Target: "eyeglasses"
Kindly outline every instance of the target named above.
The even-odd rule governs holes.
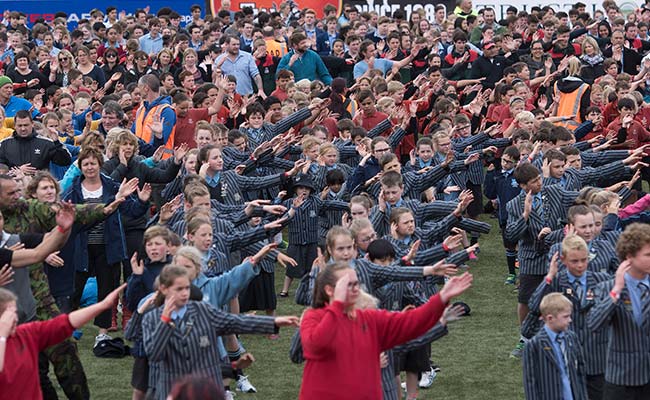
[[[463,126],[457,126],[457,130],[463,130],[470,129],[471,127],[471,125],[465,125]]]
[[[377,237],[376,233],[374,233],[370,235],[369,236],[359,240],[360,243],[367,243],[372,241],[376,239]]]
[[[374,152],[375,151],[377,153],[382,153],[390,151],[390,148],[375,148]]]

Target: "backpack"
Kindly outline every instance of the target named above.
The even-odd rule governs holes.
[[[130,354],[130,347],[123,342],[125,341],[121,338],[114,338],[112,339],[102,340],[93,348],[93,352],[96,357],[105,358],[122,358]]]

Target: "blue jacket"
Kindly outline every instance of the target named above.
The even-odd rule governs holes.
[[[146,258],[143,274],[139,275],[133,274],[129,277],[125,295],[126,301],[126,306],[129,310],[136,311],[140,301],[153,291],[154,282],[165,265],[171,263],[173,257],[169,256],[163,261],[151,262]]]
[[[378,160],[372,155],[366,162],[364,166],[357,166],[354,170],[351,177],[348,178],[347,186],[351,193],[355,194],[359,192],[363,191],[365,182],[378,174],[381,170]]]
[[[491,200],[498,199],[499,203],[498,213],[500,226],[506,226],[508,217],[506,208],[506,204],[511,200],[518,196],[521,192],[521,188],[516,182],[512,172],[506,180],[503,171],[488,171],[485,178],[484,191],[486,197]]]
[[[131,196],[119,206],[118,210],[106,218],[104,222],[104,232],[107,261],[108,264],[112,264],[119,263],[128,258],[126,252],[125,236],[120,216],[121,213],[134,218],[139,218],[147,212],[148,208],[148,203],[143,203],[136,196]],[[88,267],[88,229],[82,229],[74,239],[75,244],[71,250],[74,252],[66,255],[69,257],[61,257],[67,260],[74,260],[78,271],[85,271]],[[119,189],[119,183],[102,174],[100,177],[103,187],[103,193],[102,202],[107,205],[113,201]],[[62,200],[69,200],[76,204],[84,203],[81,186],[81,182],[84,177],[79,175],[73,182],[71,187],[63,193]],[[67,245],[62,251],[66,249]]]

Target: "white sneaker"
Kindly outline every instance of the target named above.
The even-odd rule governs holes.
[[[112,340],[112,337],[107,334],[100,334],[95,337],[95,342],[93,347],[96,347],[101,341],[108,340]]]
[[[437,375],[437,374],[432,368],[430,371],[422,373],[422,376],[418,386],[421,388],[426,388],[430,387],[433,383]]]
[[[235,393],[228,390],[225,391],[225,397],[224,395],[225,400],[234,400],[235,394]]]
[[[249,382],[248,377],[249,376],[243,376],[243,375],[238,378],[236,385],[236,390],[239,391],[247,393],[256,393],[257,391],[255,387]]]

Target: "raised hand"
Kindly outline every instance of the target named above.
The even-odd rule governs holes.
[[[133,256],[131,257],[130,262],[132,270],[133,275],[142,275],[144,272],[144,264],[143,260],[138,261],[138,253],[134,252]]]
[[[164,117],[161,117],[160,114],[155,114],[152,121],[148,126],[151,130],[155,137],[159,139],[163,137],[163,128],[165,120]]]
[[[64,231],[69,230],[72,226],[74,222],[75,216],[75,210],[74,205],[70,202],[64,202],[66,201],[60,203],[60,206],[56,213],[56,222],[59,227]]]
[[[15,303],[12,303],[6,307],[3,312],[0,316],[0,337],[8,338],[12,332],[14,328],[18,322],[17,309]]]
[[[52,253],[46,257],[45,262],[51,266],[54,267],[63,267],[65,263],[63,259],[58,255],[61,251],[57,251],[53,253]]]
[[[295,267],[298,265],[298,264],[296,260],[281,252],[278,252],[277,261],[280,265],[287,269],[288,266]]]
[[[10,265],[6,264],[1,268],[0,269],[0,287],[4,286],[12,282],[13,282],[13,278],[14,272],[13,268]]]
[[[461,294],[470,288],[473,280],[473,276],[467,272],[462,275],[451,277],[444,286],[441,290],[439,294],[440,298],[443,303],[447,303],[451,299]]]
[[[448,236],[443,242],[443,246],[445,246],[450,249],[453,249],[458,247],[461,246],[463,238],[461,234],[455,234],[457,235]]]
[[[276,317],[274,320],[277,327],[299,326],[300,319],[296,316],[283,316],[281,317]]]
[[[266,245],[259,250],[256,254],[251,257],[253,261],[254,264],[256,264],[260,261],[264,259],[271,251],[277,248],[277,243],[272,243]]]
[[[152,188],[150,184],[146,182],[142,189],[139,189],[139,187],[136,187],[137,192],[139,200],[144,203],[148,202],[151,196],[152,192]]]
[[[116,200],[124,199],[134,193],[138,187],[139,182],[138,178],[133,178],[128,181],[124,178],[120,186],[116,195]]]
[[[174,160],[177,165],[179,165],[183,160],[189,149],[188,145],[186,143],[182,143],[182,144],[174,149]]]
[[[457,321],[465,314],[465,310],[463,306],[459,305],[453,306],[448,306],[445,310],[440,320],[440,324],[446,325],[451,322]]]
[[[411,263],[414,259],[421,243],[421,240],[418,239],[411,245],[409,251],[405,257]]]

